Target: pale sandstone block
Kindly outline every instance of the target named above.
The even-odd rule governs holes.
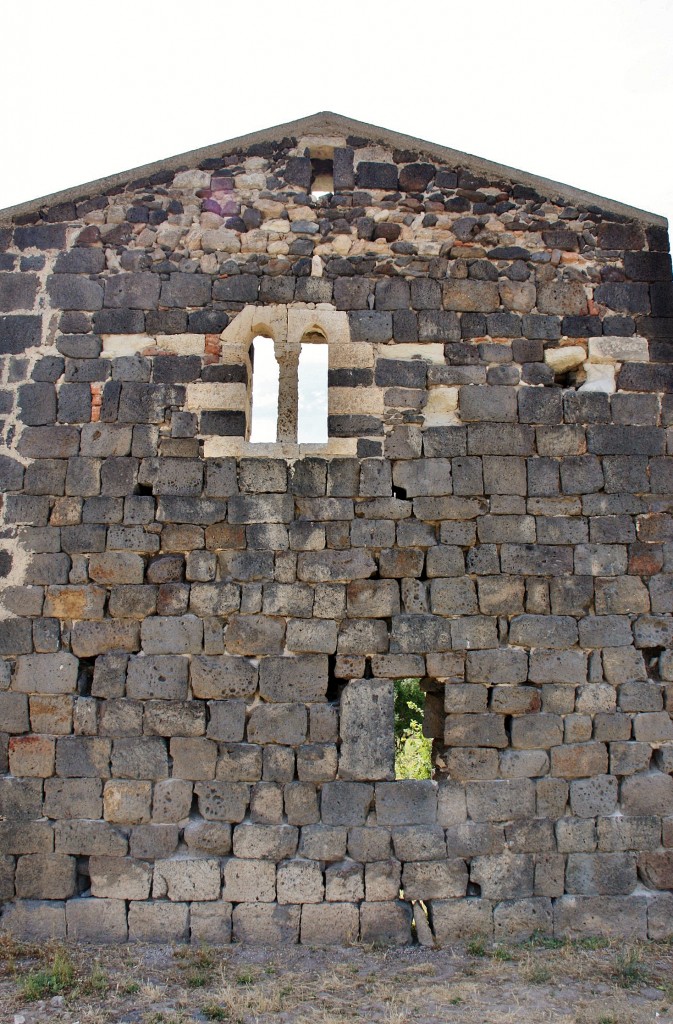
[[[231,927],[232,905],[219,900],[215,902],[192,902],[190,909],[190,933],[192,943],[198,943],[208,945],[219,945],[228,944],[231,940]]]
[[[359,930],[359,910],[356,904],[345,903],[330,903],[326,904],[303,905],[302,909],[301,926],[301,944],[318,946],[325,945],[348,945],[357,941]]]
[[[164,902],[132,902],[129,907],[128,917],[129,941],[166,943],[173,942],[186,942],[189,938],[189,909],[187,904]]]
[[[146,862],[122,857],[91,856],[89,863],[92,896],[109,899],[128,900],[145,900],[149,898],[152,879],[152,866]]]
[[[7,933],[20,941],[35,942],[58,939],[65,940],[66,933],[65,903],[61,901],[41,900],[22,900],[4,905],[0,919],[0,931]]]
[[[256,903],[241,903],[232,910],[233,940],[245,943],[261,945],[280,946],[295,944],[299,941],[299,933],[301,910],[300,906],[290,905],[281,906],[271,903],[266,904]]]
[[[155,862],[152,894],[153,898],[168,897],[169,900],[176,902],[196,900],[205,901],[218,899],[221,891],[221,882],[220,861],[215,859],[177,858],[172,860],[161,860]]]
[[[279,904],[306,904],[321,903],[324,895],[323,873],[320,866],[316,861],[295,859],[279,864],[277,875],[277,891]]]
[[[122,943],[128,940],[126,905],[123,900],[86,898],[87,899],[71,899],[65,904],[66,914],[67,936],[70,941],[98,944]]]
[[[240,860],[232,859],[225,863],[223,876],[224,880],[223,898],[234,903],[272,903],[276,896],[276,865],[269,861]]]

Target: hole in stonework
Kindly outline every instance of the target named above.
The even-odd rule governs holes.
[[[646,670],[649,678],[659,680],[659,658],[666,648],[662,647],[645,648],[641,650],[645,663]]]
[[[153,490],[151,485],[137,484],[135,488],[135,494],[142,496],[153,496]]]
[[[77,682],[77,691],[80,696],[87,696],[91,694],[93,680],[95,661],[95,657],[79,657],[79,664]]]
[[[337,678],[335,674],[336,662],[336,655],[328,655],[328,681],[326,695],[327,701],[331,703],[339,703],[342,692],[346,684],[345,680]]]
[[[81,896],[89,891],[91,886],[89,863],[89,858],[88,857],[78,857],[76,861],[76,886],[77,894]]]
[[[432,775],[432,741],[423,735],[423,722],[425,715],[425,694],[421,687],[419,678],[404,678],[395,681],[394,688],[395,773],[395,779],[430,779]]]
[[[253,367],[252,406],[251,431],[249,440],[254,443],[275,443],[277,437],[279,379],[279,366],[275,355],[273,339],[258,336],[253,339],[251,350],[251,360]]]
[[[407,492],[405,488],[393,484],[392,491],[393,497],[402,500],[407,500]]]
[[[469,881],[468,883],[466,896],[471,897],[481,897],[481,885],[475,882]]]
[[[311,161],[312,174],[311,179],[311,195],[315,198],[320,198],[327,194],[332,194],[334,191],[334,181],[333,160],[329,159],[312,158]]]
[[[328,404],[328,344],[319,342],[301,343],[298,372],[298,443],[325,444],[328,440],[327,426]]]

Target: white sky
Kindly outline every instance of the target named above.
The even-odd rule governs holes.
[[[115,0],[111,3],[71,0],[4,0],[0,6],[3,83],[0,118],[4,146],[0,169],[0,208],[129,168],[326,109],[501,162],[673,218],[673,170],[671,134],[673,103],[673,0],[482,0],[477,4],[445,0],[426,6],[398,0],[343,0],[337,5],[296,0],[286,7],[275,2],[187,4],[168,0]]]
[[[328,346],[317,342],[301,345],[298,372],[298,442],[316,444],[327,443]],[[274,352],[274,344],[271,339],[259,336],[254,339],[254,369],[253,378],[251,442],[276,442],[278,408],[279,368]]]

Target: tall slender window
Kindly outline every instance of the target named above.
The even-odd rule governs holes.
[[[253,339],[253,370],[251,442],[276,442],[277,434],[279,384],[279,366],[275,355],[273,339],[258,336]]]
[[[301,344],[298,374],[298,443],[325,444],[328,440],[327,426],[328,406],[327,400],[328,388],[328,344],[315,342]]]

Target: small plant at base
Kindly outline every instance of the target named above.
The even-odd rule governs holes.
[[[88,994],[95,994],[103,997],[108,991],[110,986],[108,977],[99,962],[94,962],[90,975],[85,981],[82,986],[82,991]]]
[[[250,971],[242,971],[237,975],[236,980],[237,984],[242,985],[252,985],[255,980],[253,973]]]
[[[208,983],[208,977],[203,971],[195,970],[189,972],[186,977],[186,984],[188,988],[199,988],[206,987]]]
[[[641,962],[638,953],[634,948],[618,955],[615,959],[613,975],[618,986],[622,988],[631,988],[647,981],[648,975]]]
[[[546,949],[558,949],[563,948],[566,944],[564,940],[544,935],[538,932],[533,932],[530,939],[524,941],[521,945],[525,947],[538,947]]]
[[[201,1008],[204,1015],[208,1020],[219,1021],[224,1021],[229,1019],[229,1016],[225,1008],[213,1003],[207,1003]]]
[[[571,944],[575,949],[592,950],[604,949],[609,945],[608,940],[600,936],[588,936],[577,940],[573,940]]]
[[[532,984],[545,984],[551,979],[551,973],[548,968],[540,964],[534,964],[527,974],[527,980]]]
[[[480,957],[486,956],[485,939],[478,937],[469,941],[466,947],[467,951],[471,956]]]
[[[56,995],[62,994],[70,990],[75,984],[75,973],[74,966],[66,951],[57,950],[54,954],[50,967],[30,972],[21,983],[22,996],[28,1001],[34,1001]]]
[[[122,984],[121,987],[121,991],[126,994],[132,995],[138,993],[140,989],[140,984],[135,981],[129,981]]]

